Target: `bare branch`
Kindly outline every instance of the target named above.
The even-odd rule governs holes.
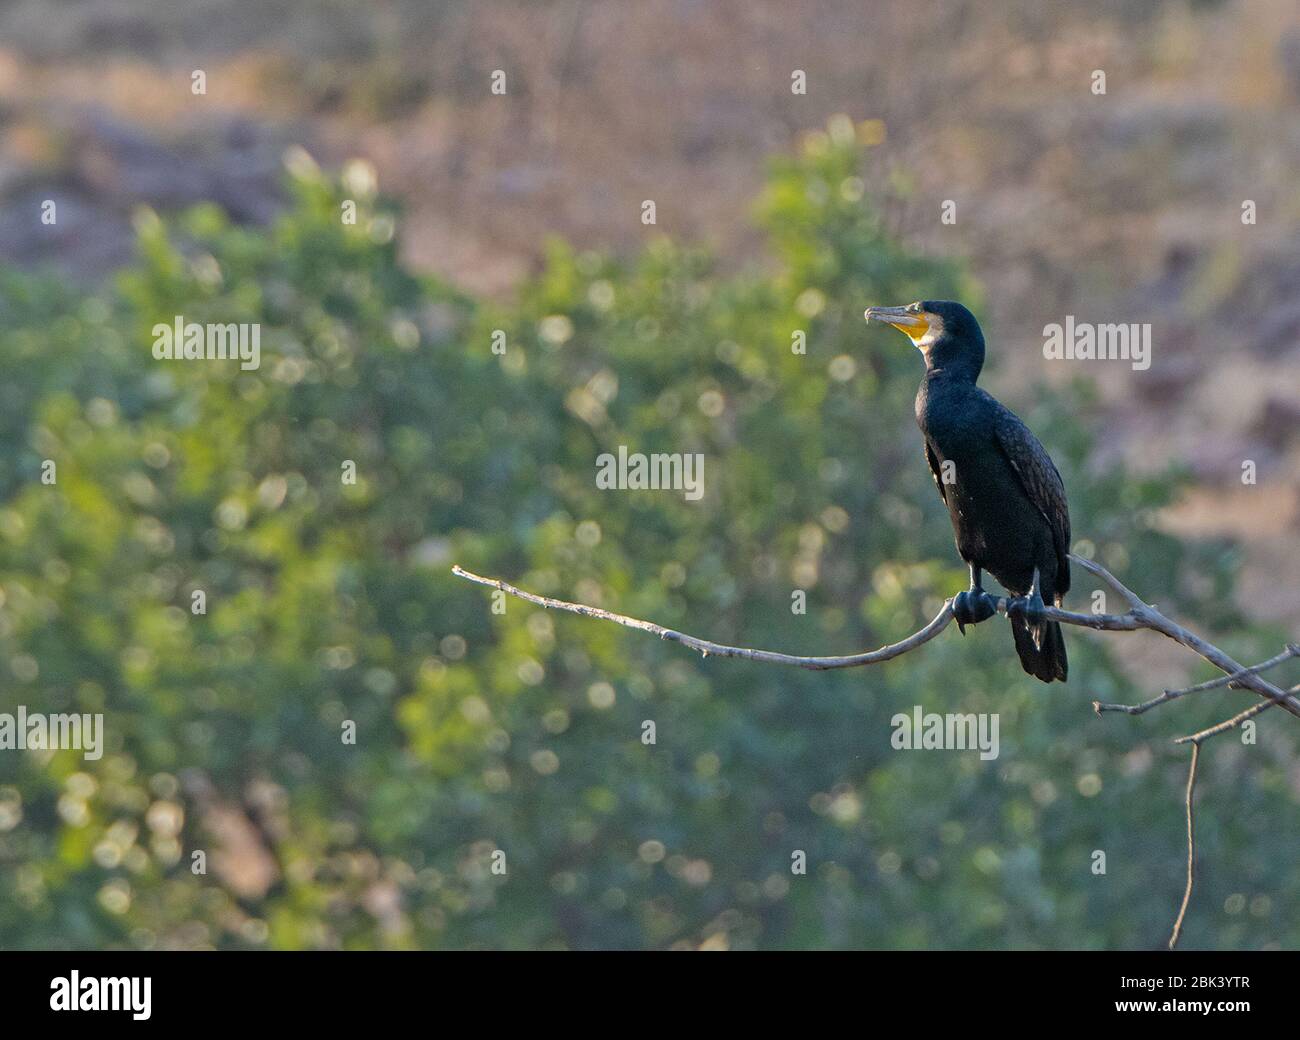
[[[494,588],[545,608],[561,610],[614,622],[623,626],[648,632],[698,651],[704,656],[731,657],[768,663],[790,665],[813,670],[824,670],[853,667],[878,663],[897,657],[931,640],[946,628],[953,619],[950,603],[946,603],[931,622],[902,641],[871,651],[846,656],[824,657],[797,656],[778,652],[719,644],[648,622],[587,605],[545,597],[519,589],[503,581],[474,574],[456,565],[452,572],[462,578]]]
[[[1131,715],[1140,715],[1151,709],[1176,698],[1168,690],[1157,697],[1134,705],[1109,702],[1094,701],[1092,706],[1097,715],[1109,712],[1120,712]]]
[[[1284,651],[1274,657],[1241,672],[1209,680],[1181,690],[1173,691],[1165,691],[1171,699],[1191,693],[1200,692],[1225,686],[1233,687],[1244,674],[1258,674],[1293,657],[1300,656],[1300,645],[1289,643]]]
[[[1135,620],[1134,628],[1146,628],[1160,633],[1193,651],[1229,676],[1228,683],[1247,689],[1269,699],[1269,705],[1280,702],[1290,714],[1300,717],[1300,702],[1292,695],[1265,680],[1252,669],[1242,666],[1217,647],[1172,621],[1151,605],[1145,603],[1099,563],[1071,554],[1070,559],[1094,575],[1101,578],[1122,594],[1130,605],[1130,611],[1124,617]],[[1093,707],[1099,711],[1103,710],[1095,702]]]
[[[1137,611],[1151,608],[1121,582],[1105,567],[1093,560],[1070,554],[1070,560],[1095,576],[1105,581],[1121,594],[1132,610]]]
[[[1193,744],[1186,794],[1186,813],[1188,844],[1187,879],[1183,899],[1167,947],[1172,950],[1177,944],[1191,896],[1194,882],[1195,849],[1194,830],[1193,797],[1200,752],[1200,742],[1196,740]]]
[[[661,638],[679,643],[708,656],[727,657],[820,670],[865,666],[891,660],[935,638],[953,619],[950,599],[929,624],[899,642],[875,650],[846,656],[812,657],[720,644],[593,606],[554,599],[527,592],[498,579],[479,576],[456,565],[451,569],[455,575],[509,594],[545,608],[558,609],[656,634]],[[1239,683],[1273,702],[1279,702],[1291,713],[1300,718],[1300,700],[1260,678],[1250,669],[1246,669],[1216,647],[1178,625],[1139,598],[1101,564],[1071,554],[1071,560],[1112,586],[1131,605],[1127,614],[1082,614],[1047,605],[1042,612],[1047,620],[1105,631],[1134,631],[1144,629],[1160,632],[1202,656]],[[1010,600],[1005,597],[996,600],[997,611],[1005,615]]]
[[[1226,686],[1233,687],[1237,685],[1237,680],[1247,674],[1257,674],[1300,654],[1300,646],[1289,644],[1283,652],[1259,664],[1240,672],[1222,676],[1183,689],[1163,691],[1161,695],[1136,705],[1101,702],[1094,702],[1093,706],[1098,715],[1107,712],[1121,712],[1132,715],[1140,715],[1153,708],[1192,693],[1201,692]]]

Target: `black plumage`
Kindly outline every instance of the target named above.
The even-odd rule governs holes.
[[[916,398],[916,418],[924,438],[926,456],[953,525],[958,552],[971,569],[971,589],[955,598],[954,613],[961,626],[983,620],[995,613],[992,599],[980,587],[981,570],[988,570],[1017,600],[1008,610],[1017,652],[1025,671],[1045,682],[1066,679],[1069,665],[1059,623],[1047,621],[1038,614],[1044,602],[1060,606],[1070,585],[1069,563],[1070,523],[1064,486],[1058,470],[1037,438],[1015,414],[975,384],[985,357],[984,335],[973,315],[961,304],[945,301],[923,301],[904,308],[869,308],[867,320],[889,323],[908,335],[925,356],[926,372]]]

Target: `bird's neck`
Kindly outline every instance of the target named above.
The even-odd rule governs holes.
[[[927,357],[926,380],[932,382],[957,383],[975,386],[979,373],[979,368],[963,362],[951,361],[946,364],[937,364],[931,359]]]
[[[927,378],[934,377],[974,384],[979,376],[984,360],[983,343],[957,342],[945,336],[925,350]]]

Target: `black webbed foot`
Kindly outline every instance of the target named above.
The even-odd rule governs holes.
[[[1021,618],[1034,627],[1041,625],[1045,620],[1044,616],[1045,604],[1041,596],[1039,574],[1035,568],[1033,581],[1029,594],[1025,596],[1009,599],[1007,603],[1007,616]]]
[[[953,598],[952,609],[953,615],[958,624],[960,630],[964,635],[964,627],[968,624],[973,625],[992,617],[996,612],[995,601],[981,588],[976,587],[959,593]]]

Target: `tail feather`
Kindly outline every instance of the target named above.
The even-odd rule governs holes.
[[[1059,622],[1045,622],[1034,627],[1022,618],[1011,617],[1010,622],[1017,652],[1024,670],[1042,681],[1050,683],[1054,680],[1067,681],[1068,663],[1063,636]]]

